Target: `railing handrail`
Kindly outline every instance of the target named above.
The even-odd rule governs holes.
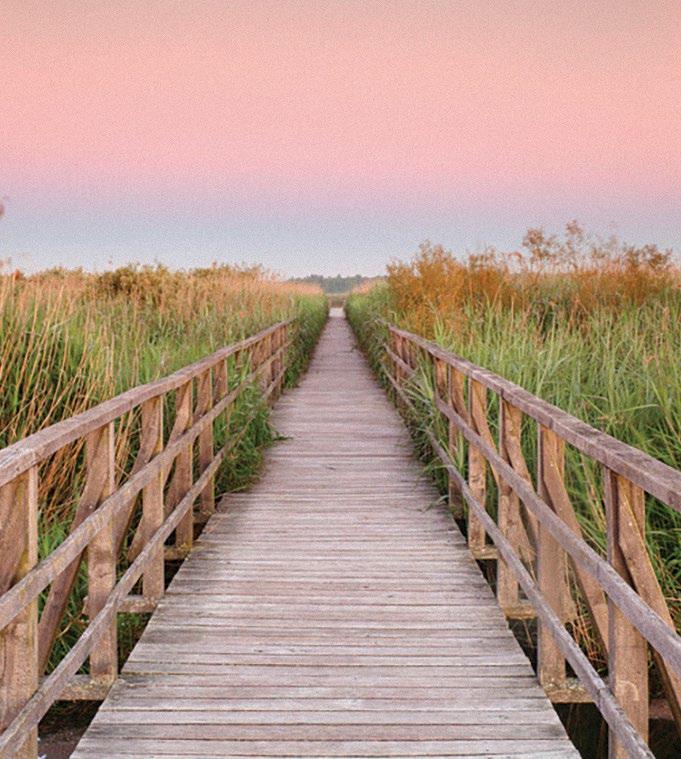
[[[289,319],[279,322],[237,342],[224,347],[164,377],[134,387],[89,409],[29,435],[0,450],[0,487],[13,480],[60,449],[72,443],[145,402],[178,388],[226,358],[247,349],[280,328],[291,324],[295,320]]]
[[[258,386],[263,403],[273,401],[283,389],[291,340],[289,330],[294,318],[277,323],[247,338],[220,349],[166,377],[135,388],[78,415],[40,431],[0,452],[0,512],[4,516],[0,541],[0,662],[0,756],[34,757],[37,752],[37,724],[57,698],[103,698],[118,674],[117,612],[152,611],[165,592],[164,560],[185,557],[191,548],[197,519],[202,525],[215,510],[215,479],[221,464],[236,447],[259,412],[260,404],[250,404],[245,419],[232,431],[229,422],[230,407],[249,387]],[[85,444],[84,479],[68,536],[44,558],[39,561],[38,496],[41,463],[66,446],[82,439]],[[86,627],[76,643],[48,676],[40,681],[60,628],[81,562],[88,563]],[[139,408],[140,416],[134,434],[139,437],[139,448],[132,449],[124,431],[120,453],[129,456],[135,451],[135,461],[119,482],[117,477],[116,420]],[[215,452],[215,433],[220,418],[228,427],[227,441]],[[175,403],[167,406],[173,417],[171,429],[164,435],[165,397],[172,392]],[[39,594],[49,588],[41,615],[38,619]],[[75,675],[89,657],[89,676]],[[118,571],[121,556],[128,562],[121,577]],[[165,544],[174,532],[174,546]],[[131,595],[139,580],[142,589]]]
[[[567,702],[576,691],[567,679],[567,661],[611,728],[611,757],[652,757],[646,742],[648,726],[648,649],[650,645],[674,719],[681,727],[681,641],[651,562],[645,538],[645,492],[676,511],[681,511],[681,473],[643,452],[593,428],[507,380],[415,334],[380,319],[389,332],[381,367],[395,392],[398,406],[418,423],[419,411],[407,386],[423,372],[433,384],[426,401],[448,428],[448,440],[441,441],[431,424],[419,425],[449,478],[450,502],[467,504],[467,540],[475,558],[497,559],[496,593],[500,605],[509,617],[538,616],[537,674],[548,695]],[[607,559],[600,555],[584,536],[564,480],[566,442],[601,465],[606,520]],[[567,572],[566,558],[572,562],[574,581],[608,658],[608,682],[599,674],[565,626],[574,589]],[[531,472],[523,450],[523,418],[536,422],[537,443],[536,470]],[[489,470],[497,484],[497,521],[487,512]],[[498,405],[493,406],[498,429],[498,443],[491,434],[488,390],[497,395]],[[466,478],[456,464],[468,460]],[[519,587],[527,596],[521,600]],[[495,550],[484,541],[491,539]]]
[[[543,426],[553,431],[575,448],[629,480],[681,514],[681,472],[637,448],[593,427],[558,407],[534,395],[517,384],[473,363],[425,338],[384,321],[392,333],[410,340],[438,359],[457,369],[470,378],[480,383],[514,405]]]

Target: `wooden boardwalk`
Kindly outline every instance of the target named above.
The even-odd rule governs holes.
[[[246,493],[226,497],[172,583],[116,683],[80,743],[74,757],[204,757],[577,756],[450,516],[413,457],[407,431],[366,367],[343,318],[331,318],[303,383],[279,401],[275,414],[276,427],[286,438],[270,449],[262,479]]]

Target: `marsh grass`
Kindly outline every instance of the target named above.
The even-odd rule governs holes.
[[[570,259],[577,227],[562,240],[531,230],[524,241],[530,249],[523,260],[505,260],[497,253],[460,262],[441,248],[424,245],[411,263],[391,265],[386,285],[350,297],[345,309],[362,345],[375,368],[379,368],[386,331],[375,319],[382,316],[425,336],[466,359],[491,370],[601,430],[652,455],[671,466],[681,470],[681,276],[669,253],[648,245],[637,249],[612,240],[600,247],[580,231],[581,250]],[[681,625],[681,515],[648,497],[647,506],[647,540],[651,559],[676,622]],[[600,472],[596,463],[567,446],[566,483],[587,540],[603,554],[605,547],[605,522]],[[421,366],[408,390],[419,411],[411,426],[417,447],[444,493],[447,478],[429,450],[423,429],[433,429],[441,440],[447,440],[444,425],[432,409],[433,376]],[[575,635],[597,660],[600,655],[585,614],[575,622]],[[536,430],[527,421],[522,438],[524,453],[532,472],[536,456]],[[490,419],[492,432],[496,435],[498,411],[491,394]],[[496,493],[493,480],[488,478],[489,504],[493,513]],[[554,251],[550,257],[531,251],[532,245]],[[463,473],[467,462],[459,460]]]
[[[287,284],[259,269],[239,269],[225,266],[187,272],[171,272],[163,267],[128,267],[96,276],[81,271],[55,270],[30,276],[0,275],[0,449],[62,419],[75,415],[134,386],[162,377],[218,349],[284,319],[293,318],[294,341],[289,353],[285,385],[292,386],[305,367],[327,314],[326,299],[313,287]],[[235,403],[228,421],[222,418],[215,428],[215,444],[220,448],[232,435],[240,438],[216,477],[216,494],[244,487],[259,471],[263,449],[276,435],[270,424],[268,409],[256,387],[250,387]],[[40,511],[39,550],[41,559],[49,554],[66,538],[83,483],[83,443],[68,445],[41,466],[39,496]],[[82,603],[87,592],[86,568],[80,568],[48,669],[52,669],[67,653],[87,625]],[[116,464],[119,480],[129,472],[137,451],[140,421],[138,409],[116,421]],[[143,615],[118,615],[121,657],[125,658],[144,623]],[[165,419],[174,418],[173,393],[166,398]],[[239,375],[234,365],[229,372],[231,387],[238,385]]]

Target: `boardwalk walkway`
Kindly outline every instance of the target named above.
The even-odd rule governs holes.
[[[330,319],[309,372],[299,387],[277,403],[275,426],[286,438],[270,450],[262,479],[248,493],[228,496],[181,568],[108,697],[78,747],[75,757],[266,757],[513,756],[565,757],[577,755],[515,640],[456,527],[411,454],[408,433],[366,367],[343,318]]]

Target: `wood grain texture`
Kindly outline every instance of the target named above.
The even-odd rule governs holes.
[[[159,397],[189,382],[206,370],[231,356],[237,356],[269,335],[290,324],[292,320],[279,322],[249,337],[218,350],[214,353],[163,378],[131,389],[86,411],[61,421],[0,450],[0,486],[8,483],[61,448],[79,439],[119,417],[148,400]]]
[[[37,640],[38,636],[38,603],[35,599],[16,617],[12,624],[0,631],[0,730],[8,725],[37,688],[39,677]],[[34,567],[38,560],[38,472],[35,466],[16,483],[11,492],[13,511],[18,515],[16,543],[21,549],[15,572],[15,579],[23,577]],[[14,755],[15,759],[33,759],[37,754],[38,734],[36,728],[30,730]]]
[[[638,449],[594,428],[559,408],[533,395],[516,384],[453,353],[424,338],[391,325],[390,332],[396,338],[418,347],[432,356],[445,362],[476,382],[479,383],[516,407],[540,424],[553,431],[568,443],[616,473],[623,476],[644,490],[681,513],[681,472],[669,466]]]
[[[331,318],[302,385],[279,400],[273,419],[283,438],[268,453],[263,477],[248,492],[225,497],[172,583],[116,683],[76,750],[75,757],[308,756],[577,756],[457,529],[412,455],[409,435],[371,376],[342,318]]]

